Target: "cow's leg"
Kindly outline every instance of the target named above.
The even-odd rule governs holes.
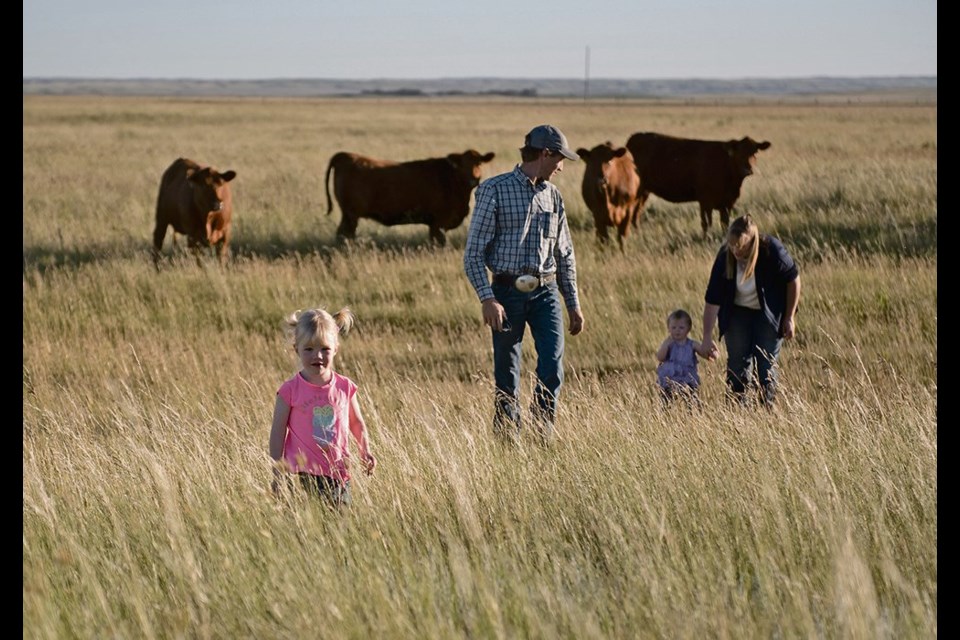
[[[168,224],[162,224],[158,222],[153,233],[153,259],[155,267],[159,272],[159,261],[163,244],[166,234]]]
[[[635,208],[631,217],[631,221],[634,228],[638,229],[643,209],[650,194],[641,190],[637,195],[637,201]]]
[[[705,240],[708,234],[708,230],[712,223],[712,209],[701,204],[700,207],[700,214],[703,237]]]
[[[606,224],[600,223],[595,223],[596,231],[596,235],[598,244],[602,247],[608,246],[609,241],[608,228]]]
[[[336,232],[338,238],[345,239],[353,239],[355,236],[358,223],[358,218],[343,210],[341,221]]]
[[[639,230],[639,224],[642,213],[643,207],[643,203],[638,203],[633,206],[628,212],[629,220],[631,225],[635,230]]]
[[[446,243],[446,240],[444,232],[441,228],[437,226],[431,225],[429,228],[429,234],[432,241],[436,242],[439,247],[444,247]]]
[[[218,260],[221,266],[226,264],[230,256],[230,229],[228,226],[223,232],[221,238],[216,244]]]
[[[629,234],[630,225],[632,224],[632,220],[628,210],[624,215],[618,227],[618,240],[620,251],[623,252],[624,248],[625,239]]]
[[[719,208],[720,216],[720,221],[722,225],[725,234],[729,226],[729,222],[731,210],[730,208]]]
[[[202,259],[201,255],[202,245],[196,240],[192,237],[188,235],[188,248],[194,256],[198,266],[202,267]]]

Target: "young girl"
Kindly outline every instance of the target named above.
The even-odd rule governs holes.
[[[688,312],[683,309],[677,309],[669,314],[667,318],[668,335],[657,350],[656,355],[659,364],[657,368],[659,388],[664,401],[668,403],[680,394],[696,405],[698,401],[697,393],[700,383],[697,358],[701,349],[700,343],[689,338],[688,335],[692,327],[692,319]]]
[[[360,411],[356,383],[334,371],[334,359],[339,349],[339,333],[347,334],[354,323],[353,314],[347,307],[332,315],[321,308],[295,312],[285,320],[293,330],[293,346],[300,359],[301,370],[281,385],[277,393],[269,444],[271,457],[276,461],[273,486],[276,492],[282,471],[295,473],[304,488],[330,500],[335,507],[349,504],[350,458],[347,429],[357,442],[362,466],[367,475],[372,474],[377,462],[370,450],[366,426]]]

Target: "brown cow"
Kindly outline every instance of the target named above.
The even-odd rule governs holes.
[[[640,203],[638,196],[640,181],[630,151],[624,147],[614,148],[609,140],[590,149],[579,148],[576,153],[586,162],[582,185],[582,196],[588,208],[593,215],[597,239],[602,246],[609,242],[608,231],[610,226],[616,227],[618,232],[617,239],[621,252],[631,224],[640,214]]]
[[[333,190],[342,213],[342,218],[337,230],[337,238],[354,238],[359,219],[368,218],[389,226],[401,224],[428,224],[430,237],[442,247],[446,241],[444,231],[458,227],[469,213],[469,201],[472,190],[480,183],[480,166],[496,157],[493,152],[482,155],[473,149],[460,153],[451,153],[445,157],[399,162],[379,160],[347,152],[338,152],[330,159],[325,179],[329,215],[333,207],[330,195],[330,175],[334,173]]]
[[[225,262],[228,254],[233,208],[229,182],[236,177],[236,172],[232,170],[221,173],[209,166],[204,166],[185,158],[179,158],[172,163],[162,176],[156,207],[156,224],[153,236],[153,254],[155,266],[159,269],[159,260],[168,225],[173,227],[174,244],[177,232],[187,236],[189,246],[200,265],[200,248],[214,246],[221,265]]]
[[[641,182],[639,198],[641,209],[651,193],[671,202],[678,203],[695,201],[699,203],[701,223],[704,239],[712,222],[712,210],[719,210],[724,231],[729,223],[730,214],[739,197],[743,180],[752,173],[758,151],[767,149],[772,145],[769,141],[758,142],[747,136],[739,140],[720,141],[679,138],[656,133],[642,132],[631,135],[626,144],[633,156]]]

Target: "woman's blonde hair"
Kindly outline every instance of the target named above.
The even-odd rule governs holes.
[[[292,342],[295,350],[315,340],[319,340],[331,346],[337,346],[339,339],[339,334],[347,334],[354,325],[354,315],[349,308],[345,307],[333,315],[321,308],[317,308],[295,311],[284,320],[292,335]]]
[[[738,217],[730,223],[726,236],[727,244],[726,277],[734,280],[737,270],[737,258],[728,246],[733,240],[738,246],[745,235],[750,235],[749,254],[745,262],[743,282],[753,276],[759,252],[760,239],[757,225],[748,213]]]

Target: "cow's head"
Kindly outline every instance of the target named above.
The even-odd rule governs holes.
[[[236,172],[232,170],[221,173],[210,167],[206,167],[198,170],[188,170],[187,177],[192,190],[194,203],[199,211],[220,211],[226,198],[226,184],[236,177]]]
[[[598,145],[589,150],[580,147],[577,151],[578,156],[585,162],[585,178],[588,176],[593,176],[601,187],[606,183],[608,173],[610,169],[610,162],[618,158],[621,158],[628,153],[627,147],[614,147],[610,140]]]
[[[610,140],[596,146],[589,151],[584,148],[580,148],[576,151],[579,157],[588,163],[593,162],[599,165],[607,163],[616,158],[623,157],[627,152],[627,147],[622,147],[614,148],[613,144]]]
[[[198,170],[188,170],[187,179],[191,189],[193,202],[195,209],[200,214],[195,219],[198,226],[194,234],[195,239],[206,238],[208,244],[219,242],[223,232],[221,226],[218,222],[221,218],[220,213],[224,207],[224,203],[229,197],[229,188],[226,184],[236,177],[236,172],[232,170],[221,173],[209,166]]]
[[[739,140],[730,140],[724,143],[725,148],[733,164],[734,169],[738,176],[745,177],[752,174],[758,151],[767,149],[772,145],[769,141],[758,142],[749,137],[745,137]]]
[[[481,179],[481,165],[489,162],[493,160],[495,156],[495,152],[490,152],[484,155],[473,149],[469,149],[463,153],[454,153],[448,154],[447,159],[454,168],[459,176],[468,184],[471,189],[477,186]]]

